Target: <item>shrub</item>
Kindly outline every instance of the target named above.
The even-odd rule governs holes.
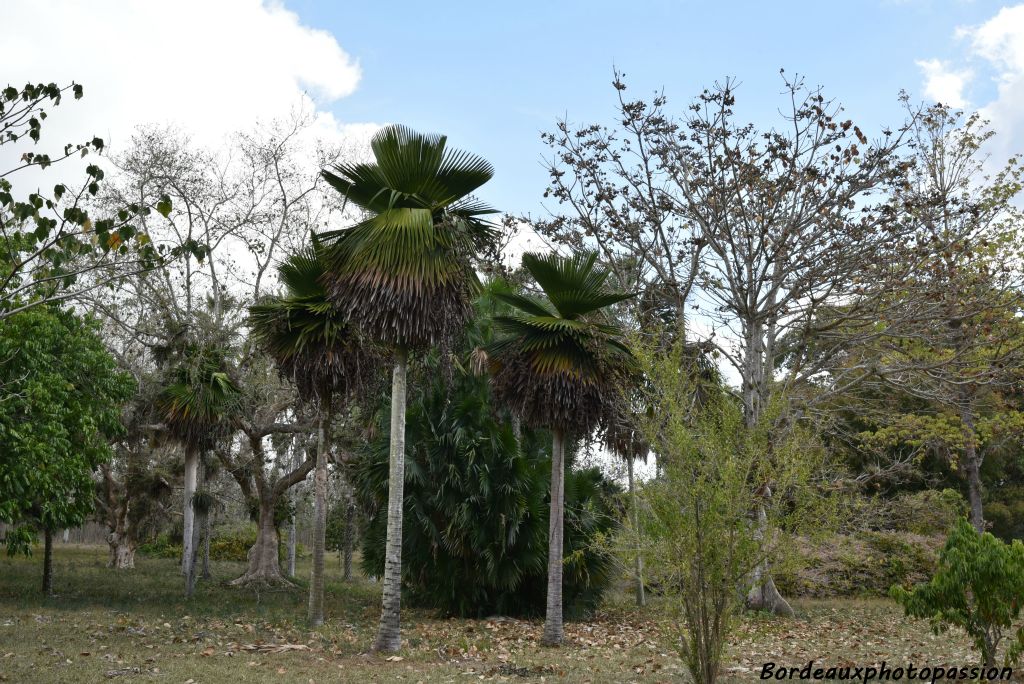
[[[941,490],[925,490],[913,493],[902,493],[890,500],[888,506],[888,517],[891,529],[922,535],[946,535],[958,518],[966,513],[966,504],[963,497],[958,491],[949,488]]]
[[[215,531],[210,544],[210,560],[215,561],[226,561],[243,562],[247,561],[249,549],[255,544],[257,533],[255,524],[251,524]],[[160,558],[180,558],[182,553],[180,538],[176,543],[171,534],[164,533],[159,535],[151,541],[141,545],[138,550],[145,555]],[[279,547],[279,555],[282,561],[286,558],[287,549],[282,543]],[[297,545],[297,556],[305,555],[301,545]]]
[[[546,597],[550,440],[547,434],[523,429],[520,441],[510,425],[491,410],[486,379],[460,373],[448,384],[427,380],[423,395],[410,403],[407,416],[405,505],[403,535],[403,587],[410,602],[454,615],[478,617],[494,614],[535,616],[544,614]],[[594,541],[617,524],[611,502],[616,488],[596,470],[569,470],[565,477],[564,576],[563,596],[567,616],[576,615],[594,608],[611,579],[612,560]],[[353,481],[364,509],[374,512],[363,527],[363,567],[367,575],[383,575],[388,475],[388,429],[383,424],[379,436],[354,463]]]
[[[892,597],[903,606],[907,616],[929,619],[937,634],[953,626],[963,628],[973,640],[987,667],[994,666],[999,644],[1019,616],[1024,598],[1024,545],[1019,540],[1007,545],[989,533],[979,534],[964,517],[956,522],[940,555],[938,568],[932,579],[911,589],[895,586],[891,590]],[[1007,652],[1007,661],[1015,660],[1024,645],[1024,634],[1018,629],[1015,643]]]

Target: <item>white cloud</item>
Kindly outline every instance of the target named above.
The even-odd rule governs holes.
[[[957,108],[964,108],[968,103],[964,98],[964,89],[974,74],[969,70],[951,70],[948,65],[936,59],[919,60],[915,63],[922,70],[924,77],[924,92],[926,96],[938,102]]]
[[[995,87],[994,95],[985,102],[978,103],[978,109],[998,134],[990,144],[989,150],[993,155],[992,162],[997,165],[1012,155],[1024,150],[1024,4],[1001,8],[994,16],[979,25],[958,28],[953,36],[966,47],[961,62],[971,67],[953,68],[935,59],[917,62],[924,72],[926,95],[955,106],[964,106],[963,91],[975,74],[988,76]],[[982,92],[985,83],[976,78],[974,83]],[[963,104],[956,104],[950,95],[959,95]]]
[[[346,127],[323,107],[354,92],[361,78],[360,66],[329,33],[304,26],[297,15],[272,0],[177,0],[173,2],[125,2],[121,0],[6,0],[0,30],[0,85],[33,82],[81,83],[86,93],[82,101],[67,100],[51,113],[43,133],[47,149],[97,135],[115,148],[128,140],[136,126],[149,123],[174,124],[202,145],[217,146],[228,133],[251,128],[257,120],[270,121],[298,108],[315,113],[314,133],[327,139],[345,134]],[[0,147],[0,155],[13,153]]]

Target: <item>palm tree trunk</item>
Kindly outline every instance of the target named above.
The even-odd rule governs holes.
[[[211,517],[208,510],[203,517],[203,549],[202,570],[201,575],[203,579],[210,579],[211,575],[210,568],[210,551],[212,528]]]
[[[378,632],[373,646],[374,650],[394,652],[399,650],[401,645],[400,628],[401,569],[404,484],[404,460],[405,438],[407,354],[406,350],[400,349],[395,352],[395,364],[393,373],[390,436],[389,493],[388,506],[386,554],[383,582],[382,611]]]
[[[346,513],[344,533],[343,550],[343,578],[346,582],[351,581],[351,577],[354,540],[355,534],[355,505],[351,499],[351,494],[349,494],[346,506]]]
[[[563,564],[564,473],[564,436],[561,430],[555,429],[553,433],[551,486],[550,495],[548,574],[546,617],[542,641],[542,645],[553,646],[561,645],[563,638],[562,576]]]
[[[42,589],[43,593],[47,595],[52,594],[52,560],[53,534],[51,529],[45,527],[44,532],[44,549],[43,566]]]
[[[315,627],[324,624],[324,565],[326,521],[327,473],[327,456],[329,448],[329,437],[331,422],[331,407],[329,397],[321,399],[324,404],[320,411],[318,431],[318,444],[314,480],[314,510],[312,564],[308,616],[309,623]]]
[[[187,448],[185,452],[185,461],[183,507],[183,536],[182,573],[187,575],[191,566],[193,554],[193,544],[194,512],[192,505],[192,499],[197,487],[198,466],[199,462],[198,453],[194,448]]]
[[[636,546],[636,556],[634,570],[635,592],[636,603],[638,607],[642,607],[646,604],[644,583],[643,576],[643,559],[641,553],[639,537]],[[635,534],[639,535],[639,527],[638,523],[639,517],[637,509],[637,501],[635,492],[634,469],[634,462],[630,457],[627,462],[628,490]]]

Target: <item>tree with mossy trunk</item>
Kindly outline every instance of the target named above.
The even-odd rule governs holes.
[[[585,436],[610,414],[619,392],[630,383],[633,359],[620,330],[608,317],[607,308],[635,296],[606,289],[608,273],[595,267],[597,254],[589,251],[568,258],[552,255],[525,254],[522,262],[546,297],[510,292],[497,292],[494,296],[514,309],[512,313],[495,316],[495,325],[500,337],[486,347],[496,399],[529,425],[551,429],[553,435],[550,504],[547,603],[543,642],[547,645],[559,645],[563,640],[562,567],[563,561],[564,481],[564,450],[566,439]]]
[[[317,443],[314,485],[314,513],[312,559],[308,619],[312,626],[322,625],[324,618],[324,564],[327,505],[327,466],[334,413],[363,386],[364,380],[376,371],[377,357],[370,344],[334,303],[327,299],[322,282],[325,271],[323,248],[315,239],[311,246],[287,259],[277,270],[286,290],[283,296],[269,298],[250,308],[249,323],[254,341],[273,358],[282,376],[294,383],[300,399],[315,406],[317,417]]]
[[[356,206],[368,213],[366,218],[351,227],[321,234],[328,251],[324,282],[329,298],[373,340],[394,350],[394,368],[392,376],[387,552],[383,582],[382,613],[374,650],[397,651],[400,647],[400,608],[407,360],[410,352],[427,347],[447,349],[473,313],[472,298],[479,285],[472,263],[475,254],[493,238],[495,232],[481,217],[495,212],[470,196],[493,176],[491,164],[478,156],[448,148],[446,136],[421,134],[402,126],[391,125],[378,132],[371,141],[374,162],[337,165],[322,173],[329,184]]]

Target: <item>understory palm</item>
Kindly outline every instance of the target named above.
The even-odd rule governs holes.
[[[550,504],[547,607],[543,641],[550,646],[560,644],[563,638],[562,591],[564,504],[564,447],[567,436],[584,436],[610,415],[620,390],[628,383],[634,365],[632,355],[623,342],[621,330],[611,322],[603,310],[634,295],[606,289],[607,273],[596,268],[596,253],[590,252],[568,257],[524,254],[523,265],[544,292],[545,298],[509,292],[494,295],[514,309],[511,314],[495,316],[495,324],[502,336],[487,347],[496,398],[532,426],[550,428],[553,434]]]
[[[381,620],[374,649],[394,652],[400,648],[400,602],[407,358],[410,350],[437,345],[447,349],[452,336],[461,330],[472,313],[472,296],[478,284],[471,262],[474,252],[492,238],[492,230],[480,218],[494,211],[472,199],[469,195],[492,177],[493,169],[485,160],[465,152],[448,149],[445,136],[420,134],[402,126],[388,126],[375,135],[370,145],[375,159],[372,163],[339,165],[322,173],[329,184],[367,214],[367,218],[344,230],[325,233],[321,236],[329,247],[324,284],[330,299],[371,338],[392,348],[394,355],[390,444],[388,523]]]

